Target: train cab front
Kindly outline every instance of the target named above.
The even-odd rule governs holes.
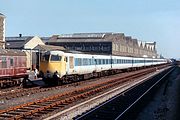
[[[57,85],[61,84],[61,80],[62,76],[65,71],[65,68],[66,64],[64,60],[64,56],[60,54],[57,53],[47,52],[42,56],[40,63],[40,75],[43,79],[43,81],[44,81],[46,85],[51,86]]]

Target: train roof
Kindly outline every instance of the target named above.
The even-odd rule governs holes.
[[[78,54],[92,55],[102,55],[111,56],[120,57],[117,55],[109,54],[103,53],[105,54],[101,53],[87,52],[75,51],[61,50],[62,51],[57,50],[54,50],[50,51],[46,51],[54,54],[57,54],[62,55],[67,53]],[[156,58],[144,57],[140,57],[126,56],[119,56],[122,57],[127,57],[140,58],[152,59],[156,60],[154,59],[159,59],[161,58]]]
[[[0,49],[0,55],[13,56],[26,56],[25,52],[19,50],[9,49]]]
[[[72,53],[72,54],[87,54],[87,55],[111,55],[111,54],[105,54],[105,53],[104,54],[103,53],[95,53],[95,52],[81,52],[81,51],[69,51],[69,50],[62,50],[60,51],[61,53],[63,52],[63,53]],[[49,52],[51,52],[51,53],[55,53],[54,51],[58,52],[59,50],[51,50],[51,51],[49,51]],[[47,52],[48,52],[48,51]]]

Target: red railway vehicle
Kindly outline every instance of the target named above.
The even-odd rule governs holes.
[[[9,80],[20,78],[23,78],[27,77],[28,73],[27,75],[26,59],[26,55],[25,52],[18,50],[1,49],[0,50],[0,81]],[[2,87],[2,84],[1,85]]]

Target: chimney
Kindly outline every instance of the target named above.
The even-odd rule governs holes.
[[[22,37],[22,34],[19,34],[19,37]]]

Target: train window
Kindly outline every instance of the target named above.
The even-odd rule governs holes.
[[[2,68],[7,68],[7,64],[6,57],[2,57]]]
[[[104,58],[103,60],[103,64],[107,64],[104,62],[106,62]]]
[[[88,60],[89,59],[85,58],[83,60],[83,65],[88,65]]]
[[[10,58],[10,66],[13,66],[13,58]]]
[[[61,56],[57,55],[51,55],[51,59],[49,60],[54,61],[61,61]]]
[[[89,59],[89,65],[93,64],[91,63],[91,59]]]
[[[101,65],[101,59],[98,59],[98,64]]]
[[[75,61],[75,66],[79,66],[79,58],[76,58]]]
[[[26,59],[27,58],[23,57],[22,67],[26,67]]]
[[[94,65],[95,61],[94,59],[91,59],[91,65]]]
[[[97,59],[95,59],[95,64],[98,65],[99,64],[99,60]]]
[[[21,57],[19,55],[18,59],[18,63],[17,66],[20,67],[21,67]]]
[[[80,58],[78,58],[78,66],[81,66],[82,64],[82,59]]]
[[[0,56],[0,68],[2,68],[2,62],[1,64],[2,60]]]
[[[101,59],[99,59],[99,65],[101,65]]]
[[[97,65],[97,61],[98,63],[97,59],[94,59],[94,64]]]
[[[110,59],[110,63],[113,64],[113,59]]]
[[[106,59],[106,64],[110,64],[108,62],[108,59]]]
[[[99,59],[95,59],[96,66],[97,65],[99,65]]]
[[[117,60],[115,58],[114,63],[117,64]]]
[[[75,61],[74,65],[77,66],[77,61],[78,63],[77,58],[74,58],[74,63]]]

